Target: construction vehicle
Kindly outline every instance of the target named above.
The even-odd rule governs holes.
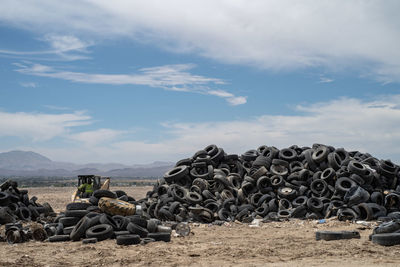
[[[78,175],[78,182],[77,189],[73,194],[71,198],[72,202],[89,202],[89,196],[82,197],[84,192],[82,192],[78,189],[80,185],[85,184],[92,182],[91,183],[93,187],[93,191],[101,189],[104,190],[109,190],[110,184],[110,177],[104,177],[96,175]]]

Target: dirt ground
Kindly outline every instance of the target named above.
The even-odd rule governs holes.
[[[14,267],[19,266],[124,266],[250,266],[374,266],[399,266],[400,258],[400,246],[386,247],[375,245],[368,241],[368,236],[372,231],[369,226],[329,220],[323,224],[319,224],[315,221],[309,221],[293,220],[295,221],[263,223],[258,227],[252,227],[244,224],[232,223],[221,226],[202,225],[196,224],[192,226],[192,235],[185,237],[172,237],[171,243],[156,242],[145,245],[121,246],[116,245],[114,240],[108,240],[93,244],[85,245],[80,242],[70,242],[54,243],[30,241],[26,243],[11,245],[0,243],[0,266]],[[49,202],[56,211],[61,211],[69,201],[73,188],[29,188],[29,196],[35,195],[39,198],[38,202]],[[330,241],[315,241],[315,234],[316,230],[360,230],[361,239]],[[126,191],[130,195],[138,199],[144,196],[151,187],[132,187],[130,188],[118,188]]]

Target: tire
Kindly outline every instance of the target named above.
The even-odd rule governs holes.
[[[66,209],[69,210],[84,210],[88,208],[88,207],[92,205],[91,203],[81,202],[74,202],[67,204]]]
[[[127,195],[126,192],[125,192],[121,190],[117,190],[113,192],[117,195],[118,198],[123,196]]]
[[[104,212],[111,215],[118,215],[127,216],[135,214],[136,210],[136,206],[133,204],[124,201],[106,197],[101,197],[103,198],[100,198],[98,206]]]
[[[50,242],[61,242],[70,241],[70,239],[69,235],[55,235],[48,238],[49,243]]]
[[[126,228],[129,222],[129,219],[123,216],[119,215],[116,215],[112,217],[117,226],[117,231],[122,231],[126,230]]]
[[[112,191],[99,189],[100,190],[96,190],[93,192],[93,196],[99,199],[103,198],[104,197],[114,199],[118,198],[117,197],[117,195],[113,192]]]
[[[18,215],[21,220],[31,220],[31,214],[30,210],[26,207],[20,207],[19,210]]]
[[[335,190],[337,190],[340,194],[344,195],[346,193],[350,190],[350,188],[357,186],[355,182],[351,179],[347,177],[342,177],[338,179],[335,184]]]
[[[184,177],[189,174],[189,169],[187,166],[183,165],[182,165],[174,168],[165,173],[163,177],[164,177],[165,181],[170,184],[171,183],[181,180]]]
[[[84,236],[86,231],[89,227],[90,219],[87,217],[83,217],[74,228],[70,234],[70,239],[73,241],[78,241]]]
[[[62,217],[64,218],[60,218],[59,222],[63,224],[64,227],[74,226],[75,225],[79,222],[80,218],[76,217]]]
[[[121,235],[128,235],[131,233],[128,231],[114,231],[114,235],[117,237]]]
[[[116,222],[112,219],[114,218],[106,214],[102,214],[99,219],[100,224],[107,224],[111,226],[112,226],[112,227],[114,231],[118,230],[118,226]]]
[[[148,230],[140,226],[133,223],[129,223],[127,227],[127,229],[130,233],[139,235],[142,238],[147,237],[149,233]]]
[[[121,235],[117,236],[116,240],[116,244],[119,245],[129,245],[140,244],[140,236],[138,235],[134,235],[130,234],[128,235]]]
[[[361,176],[365,175],[366,171],[367,170],[365,166],[359,162],[355,160],[353,160],[349,162],[348,167],[349,172],[352,173],[356,174],[360,176]]]
[[[278,196],[283,199],[293,200],[294,199],[297,197],[297,192],[296,190],[289,187],[280,187],[278,190]]]
[[[147,228],[148,221],[144,218],[139,215],[132,215],[127,217],[129,220],[131,222],[142,227]]]
[[[76,217],[81,218],[88,214],[90,212],[87,210],[66,210],[65,212],[65,216],[68,217]]]
[[[8,206],[9,202],[10,204],[9,194],[5,192],[0,192],[0,206]]]
[[[378,234],[372,235],[372,242],[383,246],[391,246],[400,244],[400,233],[385,233],[381,234]]]
[[[91,197],[90,195],[89,201],[90,203],[96,206],[98,205],[98,203],[99,199],[96,197],[92,195]]]
[[[171,238],[171,234],[170,233],[162,232],[160,233],[149,233],[147,237],[150,238],[154,239],[155,241],[159,241],[170,242]]]
[[[324,161],[327,157],[329,153],[329,151],[327,147],[325,146],[319,146],[319,147],[315,149],[311,156],[313,161],[316,163],[320,163]]]
[[[97,243],[98,239],[97,241],[97,238],[86,238],[82,240],[82,243],[85,244]]]
[[[146,237],[147,238],[143,238],[142,240],[142,244],[146,244],[157,241],[155,239]]]
[[[65,235],[70,235],[72,231],[75,227],[76,226],[69,226],[67,227],[63,227],[63,229],[62,234]]]
[[[400,230],[400,221],[391,221],[383,223],[377,227],[373,230],[373,234],[374,234],[393,233],[399,230]]]
[[[155,219],[151,219],[147,221],[147,229],[149,233],[151,233],[156,232],[157,228],[158,225],[162,223],[159,220]]]
[[[89,238],[97,238],[98,241],[100,241],[108,239],[112,237],[114,233],[112,226],[107,224],[98,224],[100,225],[93,226],[86,230],[86,237]]]
[[[185,197],[187,201],[188,202],[194,205],[199,204],[203,201],[202,197],[199,193],[195,192],[188,192]]]
[[[316,240],[324,240],[328,241],[332,240],[351,239],[355,238],[359,239],[360,237],[360,233],[356,231],[317,231],[316,234]]]
[[[322,211],[323,207],[324,207],[322,202],[320,198],[312,197],[307,200],[307,206],[310,210],[314,212],[319,213]]]

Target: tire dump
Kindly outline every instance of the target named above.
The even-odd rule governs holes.
[[[190,223],[197,223],[221,225],[227,222],[238,221],[244,223],[252,223],[255,219],[264,222],[298,219],[305,220],[320,220],[331,218],[343,221],[376,221],[380,224],[373,229],[369,239],[374,243],[387,246],[400,244],[400,205],[399,166],[388,160],[380,160],[369,154],[320,144],[315,144],[310,147],[299,147],[295,145],[281,149],[270,146],[262,146],[239,155],[225,153],[222,148],[212,145],[196,152],[192,157],[181,160],[160,179],[158,179],[152,190],[147,193],[145,198],[137,200],[123,191],[96,190],[87,202],[74,202],[67,205],[65,211],[56,214],[48,203],[39,204],[35,197],[29,199],[27,190],[18,190],[17,182],[9,181],[1,185],[0,200],[0,224],[5,224],[5,231],[2,235],[3,240],[11,244],[24,242],[32,239],[51,242],[70,241],[80,241],[84,243],[93,243],[108,239],[115,239],[118,245],[144,244],[157,241],[170,242],[172,233],[178,236],[187,236],[190,231]],[[360,238],[358,231],[318,231],[315,240],[331,240]]]

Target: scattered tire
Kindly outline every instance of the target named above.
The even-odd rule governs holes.
[[[360,236],[359,232],[355,231],[317,231],[316,234],[316,240],[324,240],[328,241],[332,240],[349,239],[357,238],[358,240],[360,237]]]
[[[112,237],[114,232],[112,226],[107,224],[101,224],[90,227],[86,232],[86,237],[89,238],[97,238],[98,241],[100,241],[111,238]]]
[[[117,236],[116,241],[117,244],[120,245],[127,245],[140,244],[141,240],[139,235],[128,234],[130,235],[121,235]]]

